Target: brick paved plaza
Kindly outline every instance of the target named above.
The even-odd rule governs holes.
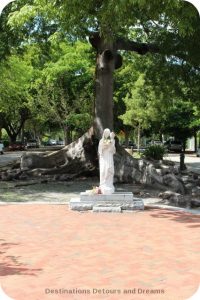
[[[171,300],[186,299],[192,296],[198,288],[200,280],[200,216],[187,213],[156,209],[146,210],[141,212],[118,214],[103,213],[99,214],[91,213],[81,213],[69,211],[67,205],[54,205],[23,204],[19,205],[0,205],[0,250],[1,254],[0,271],[0,283],[5,293],[15,300],[100,299],[127,299],[144,300],[142,299]]]

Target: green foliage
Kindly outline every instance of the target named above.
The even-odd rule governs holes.
[[[0,97],[1,107],[6,109],[7,106],[11,107],[13,105],[20,105],[21,102],[25,101],[28,97],[28,89],[30,85],[33,70],[31,66],[27,64],[28,63],[18,56],[12,55],[6,62],[2,62],[0,66]]]
[[[9,146],[9,144],[10,144],[8,140],[3,140],[3,143],[5,148]]]
[[[156,133],[160,134],[164,133],[175,136],[179,139],[184,135],[188,137],[194,134],[195,130],[199,125],[200,120],[199,109],[199,96],[197,92],[197,88],[200,83],[200,75],[188,64],[181,64],[173,60],[163,59],[158,56],[148,55],[142,58],[135,55],[129,54],[129,64],[132,71],[133,75],[126,76],[128,82],[121,81],[121,86],[119,90],[125,91],[122,96],[125,106],[125,112],[120,116],[124,124],[128,124],[134,128],[140,125],[144,133],[149,134]],[[186,132],[183,135],[182,131]]]
[[[199,49],[200,43],[199,37],[200,29],[199,16],[197,11],[190,3],[180,0],[156,0],[152,1],[144,0],[136,0],[132,1],[126,0],[119,1],[107,0],[109,1],[79,0],[29,0],[28,2],[23,0],[17,0],[12,5],[9,21],[9,25],[14,29],[18,28],[31,29],[29,40],[34,40],[39,37],[40,43],[51,41],[61,37],[67,38],[74,41],[78,38],[85,39],[89,36],[91,31],[99,31],[102,36],[109,41],[114,40],[118,37],[128,38],[142,42],[152,42],[157,44],[160,48],[160,52],[166,55],[170,56],[174,55],[180,58],[189,60],[194,64],[200,61]]]
[[[167,17],[172,19],[168,23],[171,21],[171,26],[178,24],[179,30],[185,33],[191,26],[194,17],[196,17],[197,13],[193,6],[178,0],[167,0],[164,2],[161,0],[156,0],[149,2],[148,0],[120,1],[102,1],[86,0],[82,1],[78,0],[49,0],[48,2],[44,0],[29,0],[27,4],[24,0],[18,0],[16,4],[12,5],[15,9],[17,5],[20,10],[12,13],[10,23],[14,24],[19,26],[31,18],[35,17],[39,11],[41,15],[47,18],[65,21],[63,25],[68,31],[70,30],[77,34],[83,34],[88,32],[88,28],[95,28],[99,25],[101,29],[102,33],[106,34],[108,30],[108,26],[113,33],[121,32],[125,33],[128,31],[128,27],[136,25],[140,21],[155,20],[160,18],[160,25],[167,23]],[[187,20],[187,28],[184,21]],[[177,20],[177,16],[179,16],[180,20]]]
[[[16,0],[2,14],[0,20],[0,53],[4,59],[8,51],[7,62],[3,61],[0,66],[0,98],[1,112],[7,115],[16,127],[19,122],[20,111],[26,108],[31,112],[31,119],[27,124],[41,130],[48,127],[69,125],[70,127],[85,128],[91,123],[93,108],[93,80],[94,68],[91,63],[95,61],[94,55],[89,45],[82,41],[87,39],[91,31],[98,31],[107,41],[114,41],[119,37],[140,42],[154,43],[159,47],[161,55],[148,55],[140,57],[136,54],[129,54],[122,52],[124,59],[124,65],[115,75],[115,85],[116,91],[114,97],[115,102],[114,113],[116,130],[134,128],[140,126],[142,130],[173,133],[187,127],[190,132],[199,125],[199,94],[200,76],[199,72],[200,58],[200,25],[198,13],[190,3],[180,0],[133,0],[105,1],[83,0]],[[177,101],[192,103],[194,112],[186,117],[181,112],[180,117],[188,121],[184,124],[180,119],[178,130],[173,130],[176,126],[174,119],[178,118],[178,106],[176,111],[171,111]]]
[[[193,105],[189,102],[184,102],[179,100],[179,101],[174,102],[172,106],[168,109],[167,113],[166,111],[165,119],[162,126],[163,128],[163,132],[169,134],[173,136],[178,140],[181,140],[185,145],[187,138],[188,138],[192,137],[199,128],[200,124],[200,119],[199,110]]]
[[[133,155],[133,157],[137,159],[141,159],[143,156],[143,154],[139,152],[134,152]]]
[[[143,153],[143,154],[147,159],[162,160],[165,153],[166,153],[166,148],[165,150],[164,146],[158,145],[152,145],[148,147],[147,147]]]
[[[9,25],[7,24],[8,20],[8,17],[11,10],[11,3],[5,7],[0,16],[0,61],[2,61],[4,60],[11,55],[13,47],[14,48],[20,47],[21,39],[21,35],[19,31],[15,28],[11,29]]]
[[[24,60],[18,56],[12,54],[7,61],[0,64],[0,123],[3,128],[5,128],[9,136],[15,139],[26,119],[29,118],[30,113],[29,108],[29,104],[31,100],[31,96],[29,93],[31,82],[33,70],[31,66]]]
[[[46,63],[42,69],[38,74],[33,86],[35,97],[34,95],[35,117],[41,116],[45,119],[50,121],[55,124],[59,124],[63,128],[66,124],[73,128],[80,123],[80,127],[85,128],[88,123],[89,118],[91,124],[91,114],[93,98],[92,86],[93,82],[92,81],[93,69],[91,65],[90,56],[88,45],[79,41],[73,45],[62,43],[55,45],[53,44],[50,50],[50,62]]]
[[[153,89],[151,92],[145,84],[144,78],[143,74],[140,74],[138,78],[131,88],[130,92],[131,93],[126,95],[125,99],[124,99],[126,107],[126,111],[124,115],[121,116],[121,118],[124,122],[127,125],[131,125],[136,127],[139,123],[144,129],[148,124],[148,117],[150,113],[151,115],[151,108],[152,108],[149,103],[151,103],[152,98],[155,97],[153,93]]]
[[[73,130],[83,133],[91,126],[92,121],[92,117],[89,113],[85,112],[86,113],[82,113],[76,114],[78,113],[73,113],[69,114],[69,115],[66,120],[65,123]]]

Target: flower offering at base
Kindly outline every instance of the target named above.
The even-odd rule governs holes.
[[[93,194],[102,194],[100,187],[96,186],[94,186],[92,192],[93,190]]]

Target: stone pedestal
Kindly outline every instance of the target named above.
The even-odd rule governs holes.
[[[76,198],[72,198],[70,201],[69,206],[71,210],[84,211],[91,210],[94,212],[122,212],[138,210],[144,210],[144,204],[141,198],[135,198],[131,192],[123,193],[117,192],[110,195],[105,195],[99,194],[89,195],[88,193],[84,192],[80,193],[80,197]]]

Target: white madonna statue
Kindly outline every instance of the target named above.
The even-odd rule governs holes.
[[[116,151],[115,146],[115,141],[114,139],[115,135],[112,131],[111,133],[109,128],[108,130],[108,128],[104,130],[103,135],[99,143],[98,149],[99,157],[100,178],[100,186],[101,192],[102,194],[106,194],[108,195],[114,193],[113,179],[114,175],[114,166],[113,155]]]

